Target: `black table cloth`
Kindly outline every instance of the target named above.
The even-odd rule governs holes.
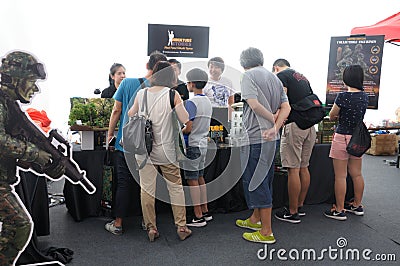
[[[63,191],[65,199],[66,206],[69,212],[76,221],[80,221],[87,217],[98,216],[103,212],[100,203],[103,184],[103,167],[106,154],[106,150],[95,150],[91,151],[73,151],[73,158],[78,164],[81,170],[86,170],[86,176],[93,184],[96,188],[96,192],[93,194],[88,194],[80,185],[74,185],[69,182],[65,182]]]
[[[103,211],[100,204],[102,187],[103,183],[102,176],[102,171],[106,154],[106,150],[95,150],[93,151],[74,151],[73,156],[74,160],[78,163],[81,169],[86,170],[87,177],[96,186],[97,190],[95,194],[91,195],[87,194],[80,186],[72,185],[69,182],[65,182],[64,189],[64,194],[67,208],[69,212],[76,221],[80,221],[88,217],[102,215]],[[334,174],[332,161],[329,157],[330,144],[315,144],[309,166],[311,177],[310,185],[305,204],[334,203]],[[211,163],[205,170],[205,178],[206,182],[212,181],[217,177],[222,175],[226,181],[226,177],[236,175],[240,170],[240,156],[238,147],[226,147],[215,150],[210,149],[207,157],[213,156]],[[247,208],[244,198],[242,184],[240,179],[230,190],[219,198],[211,201],[209,205],[210,210],[216,212],[226,212],[243,210]],[[273,187],[273,204],[275,209],[283,206],[288,203],[287,188],[287,174],[276,170]],[[348,186],[348,194],[346,198],[352,197],[352,183],[349,179]],[[140,200],[140,195],[133,195],[139,202]],[[139,209],[136,213],[140,213]]]

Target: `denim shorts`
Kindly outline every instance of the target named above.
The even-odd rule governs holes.
[[[204,175],[204,170],[205,160],[207,149],[208,148],[203,148],[187,146],[187,153],[186,155],[187,159],[183,162],[183,166],[185,179],[196,180]]]
[[[241,164],[244,171],[242,175],[242,179],[244,191],[244,195],[249,209],[262,208],[272,208],[273,179],[274,177],[274,157],[276,146],[276,141],[257,144],[252,144],[248,146],[241,146]],[[253,188],[252,180],[259,184],[257,187]]]

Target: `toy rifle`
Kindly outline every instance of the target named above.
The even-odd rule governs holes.
[[[87,193],[91,194],[95,193],[96,189],[94,185],[87,179],[85,171],[80,170],[80,169],[76,162],[72,160],[70,144],[54,129],[50,131],[48,137],[32,122],[20,108],[18,103],[15,101],[8,100],[9,115],[10,114],[12,119],[8,129],[10,135],[27,141],[36,145],[40,149],[52,155],[51,161],[43,167],[33,162],[18,162],[18,166],[28,170],[30,168],[39,173],[44,175],[49,168],[62,164],[65,168],[64,176],[73,184],[79,184],[85,189]],[[59,144],[53,145],[55,139]]]

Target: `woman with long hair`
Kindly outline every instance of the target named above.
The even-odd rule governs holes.
[[[144,223],[147,229],[149,240],[153,241],[160,236],[156,224],[155,202],[157,181],[158,178],[165,181],[167,185],[169,197],[172,207],[173,214],[178,236],[182,241],[191,235],[191,230],[186,227],[186,213],[185,200],[180,173],[180,169],[177,163],[173,132],[172,115],[172,110],[169,91],[175,84],[176,79],[175,72],[168,61],[160,61],[153,67],[153,74],[150,80],[151,87],[142,89],[138,92],[133,105],[127,114],[131,117],[138,113],[142,115],[142,106],[144,102],[144,93],[147,89],[147,95],[148,117],[152,121],[153,137],[152,151],[151,151],[144,167],[139,170],[141,193],[141,200]],[[174,104],[177,115],[180,122],[185,123],[189,120],[188,114],[178,93],[174,91]],[[146,159],[143,155],[135,155],[139,165]],[[161,169],[162,177],[158,174],[158,169]]]
[[[125,68],[122,64],[118,63],[114,63],[111,67],[110,69],[109,78],[109,87],[103,90],[101,94],[101,98],[112,98],[114,94],[118,88],[120,84],[125,77],[125,73],[126,69]]]

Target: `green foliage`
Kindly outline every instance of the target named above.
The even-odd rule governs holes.
[[[95,127],[108,127],[109,123],[109,119],[113,108],[114,103],[114,99],[102,98],[84,98],[76,97],[71,99],[71,108],[69,118],[69,125],[75,125],[77,120],[81,120],[83,125]]]

